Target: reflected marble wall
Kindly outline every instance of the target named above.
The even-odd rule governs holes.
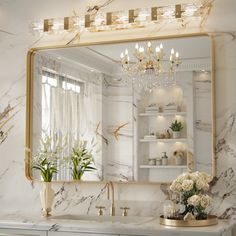
[[[212,113],[211,109],[213,105],[212,100],[212,89],[211,72],[206,71],[193,72],[194,82],[194,91],[196,98],[194,106],[195,106],[195,132],[194,136],[196,145],[195,148],[195,153],[197,157],[196,165],[196,169],[210,173],[212,173],[212,132]]]
[[[104,128],[103,130],[104,134],[103,134],[108,140],[109,144],[104,147],[104,180],[121,181],[125,182],[129,181],[133,181],[133,157],[134,153],[133,148],[133,118],[132,99],[133,101],[132,92],[132,87],[111,77],[112,78],[105,78],[104,82],[103,91],[104,100],[103,105],[103,120],[102,120]]]
[[[0,32],[0,49],[1,53],[0,64],[0,78],[1,82],[0,91],[0,107],[1,113],[8,103],[12,104],[20,98],[19,111],[13,120],[14,127],[10,132],[7,139],[0,146],[0,204],[2,212],[15,212],[28,214],[29,209],[38,214],[40,210],[39,193],[40,183],[33,184],[27,181],[24,175],[24,154],[25,108],[24,104],[25,90],[26,65],[25,61],[27,50],[37,44],[50,44],[54,42],[65,44],[74,35],[40,36],[33,36],[29,31],[29,24],[34,19],[40,19],[55,16],[59,17],[70,14],[74,8],[80,9],[80,14],[84,11],[89,1],[63,1],[57,6],[54,1],[40,1],[32,3],[28,0],[17,1],[5,0],[0,3],[1,8],[0,29],[9,33]],[[216,146],[217,164],[217,176],[212,187],[212,193],[214,197],[214,204],[212,211],[223,218],[236,217],[236,174],[236,121],[236,95],[235,91],[236,85],[236,67],[235,63],[236,57],[236,44],[234,28],[236,5],[234,0],[221,1],[217,0],[213,3],[213,8],[204,28],[188,28],[180,29],[172,25],[172,29],[165,30],[164,25],[161,32],[155,29],[142,29],[132,32],[132,36],[152,36],[164,34],[177,34],[204,31],[220,31],[215,33],[216,65],[216,96],[217,140]],[[56,192],[55,212],[73,212],[78,214],[87,213],[95,213],[95,205],[105,199],[104,184],[90,184],[86,185],[62,184],[54,184]],[[162,204],[167,195],[167,187],[156,184],[152,185],[128,184],[116,186],[116,198],[121,203],[131,207],[131,214],[138,215],[158,215],[162,208]],[[94,40],[112,38],[130,38],[130,31],[89,35],[83,34],[81,40]],[[121,0],[113,3],[106,10],[120,9],[145,6],[147,1]],[[150,0],[150,6],[155,5],[155,1]]]

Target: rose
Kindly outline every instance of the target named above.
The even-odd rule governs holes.
[[[186,179],[185,179],[182,184],[183,185],[181,185],[183,190],[186,191],[190,191],[193,187],[194,182],[192,180]]]
[[[180,183],[176,180],[174,181],[173,182],[170,187],[170,190],[174,192],[181,192],[182,191],[182,187],[181,183]]]
[[[201,176],[200,177],[200,172],[196,171],[196,172],[190,174],[190,179],[194,181],[194,182],[198,180]]]
[[[177,177],[176,181],[180,182],[178,183],[183,183],[184,180],[186,180],[190,179],[190,174],[188,173],[185,173],[181,174],[181,175]]]
[[[201,200],[201,197],[198,195],[194,195],[189,198],[188,197],[188,201],[187,199],[189,205],[198,206]]]
[[[210,183],[212,181],[213,177],[210,175],[204,172],[201,172],[201,177],[208,183]]]
[[[209,184],[207,182],[204,187],[201,189],[204,191],[208,191],[209,189]]]
[[[211,204],[212,200],[212,198],[207,195],[202,195],[200,201],[200,203],[201,207],[205,209],[206,208]]]
[[[206,179],[204,179],[201,177],[197,179],[196,182],[196,186],[198,190],[202,190],[203,189],[205,191],[207,191],[209,186],[205,180]]]

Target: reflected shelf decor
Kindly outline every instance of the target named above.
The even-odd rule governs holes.
[[[79,16],[76,14],[69,16],[58,18],[49,18],[36,21],[31,24],[31,28],[34,33],[60,33],[64,31],[71,32],[81,33],[85,31],[94,32],[110,31],[117,30],[143,28],[155,24],[163,24],[166,22],[176,23],[183,27],[185,27],[191,20],[194,22],[198,21],[201,26],[209,14],[212,4],[210,0],[204,0],[204,1],[193,3],[180,4],[164,6],[156,6],[149,8],[140,8],[127,10],[123,11],[107,12],[100,11],[98,6],[92,7],[98,10],[95,12],[88,10],[85,15]]]
[[[154,50],[150,41],[147,44],[146,48],[143,46],[141,46],[137,43],[135,46],[135,50],[132,57],[129,56],[128,49],[121,53],[120,57],[121,59],[122,71],[127,75],[132,78],[133,82],[138,84],[146,89],[150,90],[155,87],[166,85],[165,86],[175,84],[175,78],[174,74],[180,64],[179,52],[177,52],[172,48],[169,56],[169,60],[164,57],[165,55],[162,42],[159,46],[156,46]]]

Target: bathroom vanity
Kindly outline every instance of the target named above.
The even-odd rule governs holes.
[[[26,158],[25,167],[26,177],[30,180],[43,180],[38,168],[33,168],[38,157],[57,157],[54,166],[55,170],[50,181],[69,182],[73,184],[75,180],[85,183],[92,182],[121,183],[170,183],[180,174],[187,171],[204,171],[215,176],[216,165],[214,147],[215,132],[214,119],[214,83],[212,41],[211,37],[205,33],[193,36],[141,39],[90,44],[85,43],[71,46],[58,46],[31,49],[28,53],[27,80]],[[204,233],[204,235],[220,235],[226,230],[231,230],[231,223],[222,221],[217,226],[201,228],[173,228],[161,226],[158,218],[146,217],[117,217],[113,211],[112,217],[104,218],[104,216],[93,218],[89,216],[82,219],[81,217],[53,218],[46,220],[35,219],[32,224],[32,230],[37,230],[44,235],[92,235],[96,234],[105,235],[184,235]],[[77,153],[89,153],[89,157],[84,161],[79,160],[75,166],[72,153],[78,148],[78,141],[80,146]],[[177,162],[174,158],[175,153],[181,153],[183,159]],[[89,159],[89,167],[85,171],[80,164],[86,165]],[[114,204],[114,188],[112,187],[113,199]],[[126,69],[128,64],[133,70]],[[179,51],[174,55],[174,48]],[[129,58],[128,51],[133,53]],[[178,58],[181,54],[181,64]],[[173,64],[177,64],[175,71]],[[143,63],[144,58],[149,59]],[[174,124],[180,127],[174,128]]]
[[[218,225],[207,227],[189,227],[181,228],[160,226],[158,218],[146,217],[127,217],[126,219],[114,218],[116,220],[108,219],[102,221],[98,216],[96,221],[94,216],[90,217],[94,220],[89,220],[90,216],[85,217],[86,220],[66,220],[50,219],[46,220],[39,217],[20,216],[14,215],[1,216],[0,225],[0,235],[8,236],[25,236],[29,235],[34,236],[132,236],[172,236],[176,235],[187,236],[191,235],[196,236],[202,235],[207,236],[233,236],[235,232],[235,222],[227,220],[220,220]]]

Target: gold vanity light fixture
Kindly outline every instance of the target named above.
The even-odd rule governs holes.
[[[46,19],[31,23],[33,32],[45,33],[58,33],[66,31],[71,32],[81,32],[85,30],[92,32],[106,31],[126,29],[137,28],[145,27],[151,24],[157,23],[159,24],[165,21],[172,22],[179,22],[184,26],[183,22],[189,20],[190,18],[203,20],[208,13],[211,6],[211,4],[206,4],[207,0],[205,0],[198,3],[194,3],[180,4],[172,5],[140,9],[132,9],[124,11],[119,11],[102,13],[98,11],[97,13],[91,14],[87,14],[84,16],[69,16],[62,18],[54,18]]]
[[[121,59],[121,63],[123,71],[129,75],[133,76],[134,75],[145,75],[145,74],[158,76],[162,73],[173,74],[178,67],[180,63],[179,51],[175,53],[175,51],[172,47],[169,57],[169,60],[165,60],[164,57],[164,53],[163,44],[161,43],[160,45],[156,46],[154,51],[152,44],[149,40],[146,47],[141,46],[137,43],[135,46],[135,50],[133,54],[135,61],[131,62],[129,54],[128,49],[121,53],[120,57]]]

